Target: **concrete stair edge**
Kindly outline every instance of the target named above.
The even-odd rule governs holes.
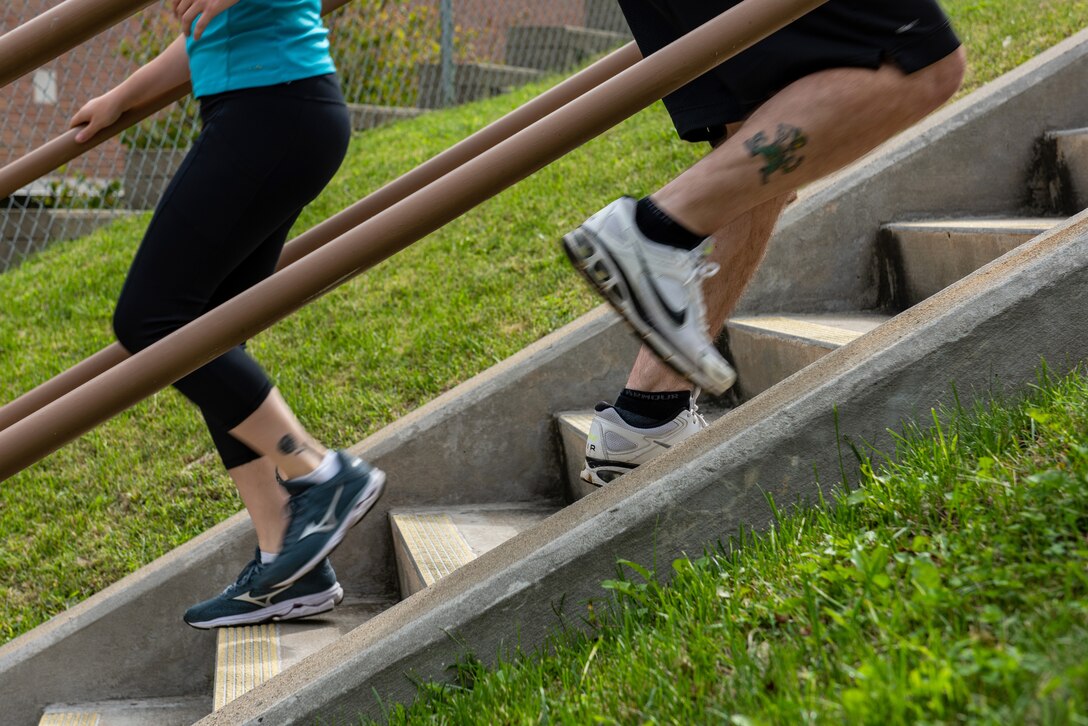
[[[451,506],[425,506],[405,507],[390,511],[390,524],[393,534],[402,597],[408,597],[434,584],[466,564],[547,518],[562,508],[556,503],[535,502],[506,503]]]
[[[47,708],[38,722],[39,726],[152,726],[188,726],[211,712],[210,701],[206,697],[166,697],[130,700],[119,700],[73,704],[55,704]]]
[[[890,308],[904,309],[914,305],[1004,254],[1061,223],[1062,219],[1046,217],[969,218],[961,217],[893,222],[883,225],[878,235],[877,253],[881,268],[881,286]]]
[[[783,313],[746,316],[736,316],[727,321],[728,346],[738,377],[736,387],[741,400],[747,400],[765,391],[834,350],[855,340],[890,319],[889,315],[874,313],[856,313],[852,315]]]

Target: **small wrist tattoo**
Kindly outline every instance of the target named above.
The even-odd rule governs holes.
[[[765,164],[761,171],[763,184],[768,184],[770,175],[775,172],[790,173],[797,169],[805,158],[796,152],[807,144],[807,138],[799,128],[785,124],[779,124],[775,139],[770,142],[762,131],[744,142],[752,157],[764,156]]]

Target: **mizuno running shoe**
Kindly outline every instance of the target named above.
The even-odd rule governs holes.
[[[266,576],[279,587],[290,584],[307,573],[337,547],[351,527],[358,523],[377,501],[384,491],[385,473],[342,451],[337,451],[341,470],[326,482],[314,484],[299,480],[289,480],[282,482],[290,495],[289,503],[290,517],[282,548],[276,559],[267,566]]]
[[[327,559],[295,582],[285,586],[271,586],[258,557],[247,564],[235,581],[217,596],[193,606],[184,615],[185,622],[196,628],[205,629],[296,619],[329,611],[342,600],[344,594],[331,565]]]

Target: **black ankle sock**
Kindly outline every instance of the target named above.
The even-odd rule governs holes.
[[[648,392],[625,388],[616,400],[615,407],[627,423],[642,428],[647,428],[665,423],[673,419],[683,411],[691,407],[691,391]]]
[[[706,238],[691,231],[670,217],[653,203],[649,197],[645,197],[636,202],[635,217],[635,222],[641,232],[652,241],[662,244],[688,250],[693,250]]]

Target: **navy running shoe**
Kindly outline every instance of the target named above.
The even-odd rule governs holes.
[[[385,473],[342,451],[336,451],[341,470],[328,481],[320,484],[312,484],[299,480],[289,480],[282,482],[289,494],[290,519],[281,550],[275,561],[268,565],[265,574],[276,587],[286,586],[306,574],[339,545],[349,529],[361,520],[384,492]]]
[[[238,578],[219,595],[191,607],[184,615],[185,622],[194,628],[205,629],[296,619],[329,611],[342,600],[344,594],[330,562],[326,559],[304,576],[288,586],[272,587],[265,575],[265,566],[260,563],[259,555],[245,566]]]

